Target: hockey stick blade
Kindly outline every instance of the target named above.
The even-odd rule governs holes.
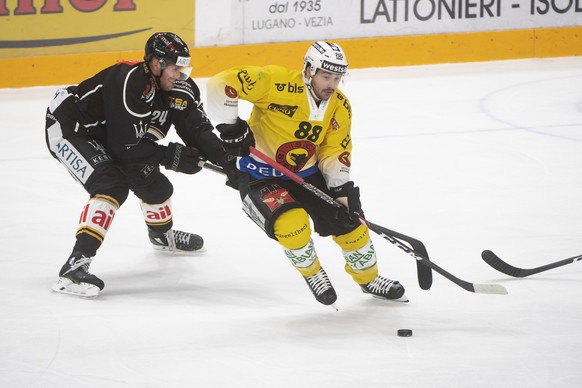
[[[404,245],[394,236],[390,234],[391,231],[378,225],[368,222],[372,227],[371,229],[404,251],[414,258],[419,262],[435,271],[467,291],[482,294],[495,294],[504,295],[508,294],[507,290],[502,286],[497,284],[481,284],[469,282],[461,279],[453,275],[439,266],[417,251],[411,249]]]
[[[371,230],[385,238],[382,234],[389,235],[397,239],[407,242],[411,247],[413,251],[417,253],[428,261],[429,259],[428,253],[424,244],[420,241],[409,236],[400,233],[370,222],[366,224]],[[417,277],[420,288],[424,290],[428,290],[431,288],[433,280],[431,267],[419,260],[416,261],[417,269]]]
[[[535,274],[559,267],[579,261],[582,261],[582,255],[575,256],[538,267],[529,269],[519,268],[509,264],[504,261],[491,251],[489,250],[484,250],[481,255],[482,259],[493,268],[500,272],[513,277],[523,278]]]

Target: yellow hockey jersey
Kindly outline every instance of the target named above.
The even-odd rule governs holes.
[[[217,123],[234,123],[238,115],[238,99],[252,102],[253,108],[251,114],[247,121],[255,137],[256,148],[297,174],[304,176],[314,172],[315,167],[320,169],[329,187],[337,187],[350,180],[351,151],[352,147],[350,135],[351,127],[351,109],[348,99],[340,90],[336,89],[332,97],[317,104],[303,81],[301,71],[291,71],[283,67],[271,65],[263,67],[251,66],[235,67],[217,74],[207,82],[207,112],[211,120]],[[262,175],[269,176],[268,168]]]

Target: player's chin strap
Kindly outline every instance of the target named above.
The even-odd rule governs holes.
[[[154,81],[152,82],[156,85],[154,86],[156,90],[160,90],[160,77],[156,76],[152,70],[150,66],[151,61],[144,61],[144,67],[146,67],[147,68],[146,75],[148,71],[150,73],[148,74],[150,81]]]
[[[316,96],[316,95],[311,84],[313,77],[308,78],[305,71],[307,69],[304,69],[302,74],[302,78],[307,89],[311,96],[315,101],[318,105],[322,99]]]
[[[158,85],[161,85],[161,78],[163,74],[163,73],[168,67],[168,62],[166,62],[166,60],[162,58],[159,58],[160,68],[161,69],[159,77],[156,77],[157,82],[158,80]]]
[[[161,90],[161,78],[164,71],[167,67],[167,63],[162,59],[158,58],[158,60],[160,64],[160,75],[156,76],[150,66],[151,60],[147,62],[146,63],[151,75],[154,79],[157,87],[157,90]]]
[[[322,100],[322,98],[318,97],[315,93],[310,83],[305,85],[307,86],[306,87],[311,96],[317,105],[318,105],[318,107]]]

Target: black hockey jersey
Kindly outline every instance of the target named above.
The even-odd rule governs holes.
[[[186,145],[198,148],[209,161],[220,164],[225,155],[221,142],[213,132],[213,127],[204,112],[200,97],[199,89],[193,80],[177,81],[172,91],[166,92],[160,89],[155,77],[144,62],[124,62],[109,67],[78,84],[67,88],[72,95],[60,104],[54,115],[61,124],[67,123],[71,133],[86,134],[98,140],[103,144],[114,159],[121,162],[126,162],[155,158],[164,149],[154,141],[164,138],[172,125]]]

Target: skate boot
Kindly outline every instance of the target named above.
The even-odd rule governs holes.
[[[335,291],[325,271],[321,267],[318,272],[313,275],[308,277],[304,277],[306,282],[311,290],[317,301],[325,305],[332,305],[337,301],[337,296]]]
[[[171,229],[164,233],[157,232],[151,229],[148,229],[149,238],[155,249],[164,250],[174,253],[185,253],[202,252],[206,249],[203,248],[204,242],[202,238],[198,235],[194,234]]]
[[[365,284],[360,284],[361,289],[365,293],[373,295],[374,297],[386,299],[403,302],[408,302],[408,298],[404,295],[405,291],[404,287],[397,281],[388,279],[381,276],[377,275],[375,279],[369,283]]]
[[[66,294],[89,298],[96,297],[100,291],[104,289],[104,282],[96,276],[90,273],[89,269],[92,259],[84,256],[78,252],[74,252],[63,266],[59,273],[59,279],[52,287],[53,291]]]

